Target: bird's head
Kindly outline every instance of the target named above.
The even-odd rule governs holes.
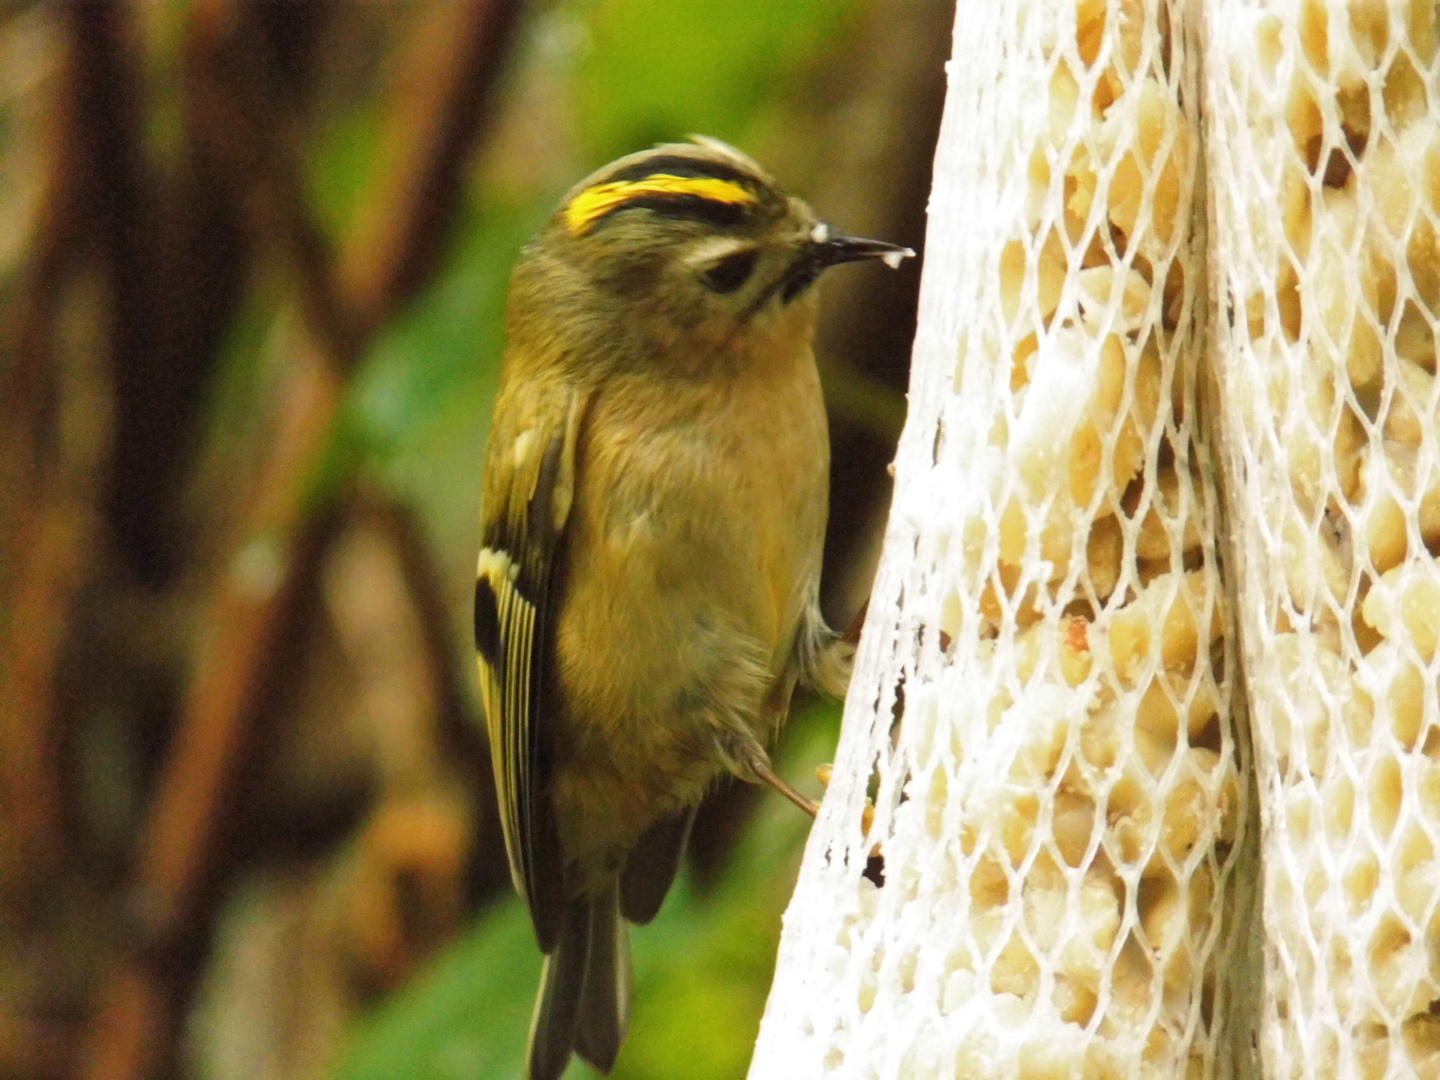
[[[692,143],[663,145],[616,160],[573,187],[528,249],[517,271],[510,317],[526,319],[534,308],[551,327],[560,322],[579,338],[612,343],[630,358],[702,353],[779,322],[813,320],[813,284],[824,269],[840,263],[879,257],[895,265],[912,251],[891,244],[849,237],[819,221],[804,201],[787,195],[753,160],[717,140],[698,138]]]

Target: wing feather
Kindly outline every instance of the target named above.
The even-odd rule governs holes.
[[[556,596],[553,587],[558,551],[573,498],[575,449],[584,403],[580,393],[531,390],[531,399],[502,401],[487,453],[482,520],[482,548],[477,566],[475,620],[478,663],[501,818],[513,883],[528,905],[541,947],[548,953],[558,939],[564,900],[562,865],[548,789],[549,770],[544,685]]]

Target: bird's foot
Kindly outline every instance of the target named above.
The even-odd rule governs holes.
[[[775,772],[766,753],[758,746],[747,747],[742,759],[744,767],[749,774],[741,777],[752,782],[761,782],[770,786],[812,817],[818,814],[819,805],[792,786]]]

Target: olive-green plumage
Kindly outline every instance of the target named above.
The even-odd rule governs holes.
[[[626,923],[653,918],[676,872],[696,806],[709,783],[726,771],[754,781],[769,773],[765,748],[782,722],[796,681],[843,690],[846,659],[819,615],[816,600],[827,504],[829,436],[811,344],[816,313],[813,279],[830,264],[903,250],[834,234],[742,154],[708,139],[621,158],[577,186],[527,248],[512,277],[507,316],[507,347],[486,456],[475,628],[498,796],[514,883],[529,906],[545,962],[526,1066],[531,1080],[554,1080],[575,1053],[607,1072],[625,1035],[630,998]]]

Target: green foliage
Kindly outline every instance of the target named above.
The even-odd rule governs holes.
[[[379,119],[374,101],[369,101],[361,108],[334,117],[310,158],[307,178],[309,202],[321,224],[332,238],[344,237],[349,231],[356,211],[371,175],[379,138]]]
[[[338,1073],[339,1080],[400,1080],[411,1077],[433,1080],[519,1079],[531,1001],[537,988],[540,962],[525,909],[513,898],[487,913],[464,938],[453,944],[420,978],[390,1001],[358,1031],[350,1053]]]
[[[601,0],[587,11],[590,44],[577,75],[577,103],[588,149],[600,160],[698,132],[738,141],[760,112],[796,89],[800,76],[839,35],[856,3],[852,0],[713,0],[703,3],[675,3],[662,0]]]

